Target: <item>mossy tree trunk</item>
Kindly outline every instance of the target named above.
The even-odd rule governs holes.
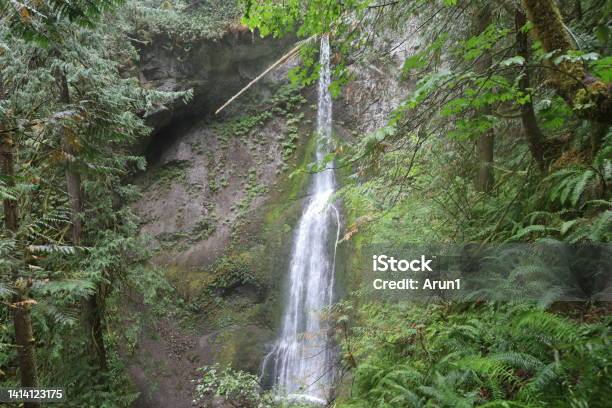
[[[583,118],[605,123],[612,124],[612,84],[604,82],[592,76],[587,70],[583,63],[579,61],[565,61],[557,65],[550,67],[552,81],[558,93],[575,111],[577,115]],[[554,0],[521,0],[529,20],[533,23],[535,37],[541,42],[545,52],[557,52],[563,55],[574,48],[569,34],[564,24],[559,10]]]
[[[28,289],[32,284],[31,280],[25,280],[19,276],[19,267],[13,265],[11,275],[14,292],[10,306],[12,313],[15,335],[15,341],[18,348],[18,354],[21,382],[21,387],[38,387],[37,367],[35,353],[35,344],[30,309],[33,302],[28,296]],[[10,132],[0,133],[0,162],[2,173],[6,178],[6,183],[10,188],[15,186],[14,179],[15,175],[13,147],[14,143]],[[17,201],[6,197],[3,201],[4,221],[6,229],[16,238],[19,231],[19,211]],[[24,402],[24,408],[37,408],[41,405],[36,402]],[[19,252],[26,256],[25,249],[18,248]]]
[[[543,173],[546,169],[545,154],[545,138],[537,122],[532,100],[530,99],[520,106],[521,118],[524,133],[531,153],[539,168]],[[528,67],[531,55],[527,35],[521,29],[527,22],[526,16],[522,10],[517,9],[515,13],[515,21],[517,48],[518,54],[524,58],[525,62],[521,78],[519,82],[519,87],[522,92],[529,93],[530,83],[530,71]]]
[[[74,246],[81,246],[83,242],[83,192],[80,173],[75,168],[76,155],[75,142],[68,129],[64,127],[62,135],[62,148],[67,157],[67,163],[65,173],[66,182],[71,208],[71,241]],[[88,342],[88,353],[94,360],[99,369],[103,371],[107,371],[107,357],[103,334],[102,313],[98,299],[98,289],[94,293],[81,299],[82,319]],[[70,104],[70,92],[65,74],[63,72],[58,75],[58,83],[60,90],[60,99],[62,103]]]

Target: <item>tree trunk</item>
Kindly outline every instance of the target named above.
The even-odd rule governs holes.
[[[0,157],[2,160],[2,174],[6,176],[7,180],[6,182],[8,187],[14,187],[14,170],[13,147],[13,141],[10,133],[0,134]],[[17,201],[6,198],[3,201],[5,228],[15,234],[17,232],[19,225],[19,214]]]
[[[480,163],[476,187],[478,191],[485,192],[489,192],[492,188],[494,184],[493,164],[494,150],[494,135],[493,131],[488,131],[478,139],[478,151]]]
[[[535,114],[531,97],[529,100],[520,106],[521,118],[524,133],[531,153],[541,172],[546,172],[545,153],[545,140],[540,128],[539,128]],[[525,68],[522,73],[522,77],[519,82],[519,87],[522,92],[527,93],[530,86],[530,73],[527,66],[530,59],[530,50],[527,35],[520,29],[525,25],[527,21],[526,17],[522,10],[517,9],[515,15],[515,22],[517,46],[517,53],[524,58],[525,64]]]
[[[70,139],[67,129],[64,128],[62,136],[62,147],[65,153],[68,157],[65,175],[68,194],[71,207],[71,238],[73,246],[78,246],[82,245],[83,239],[83,223],[82,219],[83,203],[83,193],[80,174],[74,169],[73,162],[75,161],[76,153],[74,146],[74,141]],[[97,293],[81,298],[82,315],[84,328],[87,335],[88,343],[89,355],[93,357],[99,369],[103,371],[107,371],[107,360],[103,334],[102,313],[98,304]],[[68,85],[65,75],[61,72],[59,76],[60,97],[61,103],[70,104],[70,97]]]
[[[102,313],[102,309],[99,304],[97,294],[94,294],[82,299],[81,302],[89,340],[89,351],[91,356],[94,356],[98,368],[102,371],[107,371],[107,357],[103,334]]]
[[[18,349],[21,383],[21,387],[38,387],[38,379],[35,352],[35,343],[30,312],[31,302],[27,295],[27,289],[32,284],[19,277],[18,267],[13,267],[11,275],[15,292],[13,296],[11,305],[16,344]],[[7,178],[7,185],[11,187],[15,186],[14,179],[15,173],[14,166],[13,141],[10,133],[0,134],[0,159],[2,172]],[[3,204],[5,227],[14,235],[18,234],[19,224],[19,214],[17,201],[5,198]],[[37,408],[41,405],[36,402],[25,402],[24,408]]]
[[[494,154],[494,134],[493,130],[487,130],[479,139],[477,145],[477,149],[479,160],[479,166],[478,175],[476,181],[476,190],[483,192],[489,192],[494,184],[493,164]],[[474,24],[474,35],[480,35],[491,23],[491,14],[489,6],[485,5],[482,9],[476,10],[476,14]],[[476,61],[475,70],[477,74],[483,74],[492,66],[492,58],[490,52],[486,52]],[[486,106],[477,113],[480,115],[491,115],[491,106]]]
[[[565,61],[550,67],[552,81],[558,93],[574,110],[578,116],[608,124],[612,123],[612,84],[604,82],[590,75],[581,61]],[[536,37],[542,44],[544,51],[565,53],[573,48],[571,39],[565,27],[559,10],[554,0],[522,0],[523,7],[534,27],[534,33]]]

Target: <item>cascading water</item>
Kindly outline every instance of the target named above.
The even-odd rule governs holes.
[[[331,305],[333,297],[335,249],[329,250],[334,238],[337,244],[339,226],[338,213],[330,202],[335,183],[333,169],[329,168],[314,174],[310,191],[310,198],[304,209],[295,235],[290,265],[288,294],[283,317],[281,334],[273,349],[265,358],[262,365],[262,372],[270,374],[278,393],[292,399],[304,400],[323,404],[330,395],[329,387],[333,379],[332,359],[333,351],[327,336],[327,329],[321,317],[322,310]],[[330,80],[330,49],[328,36],[322,36],[320,47],[320,73],[318,87],[318,103],[317,130],[319,138],[316,154],[317,161],[322,160],[328,152],[331,135],[332,115],[332,102],[329,90]],[[330,226],[337,226],[334,236],[330,236]]]

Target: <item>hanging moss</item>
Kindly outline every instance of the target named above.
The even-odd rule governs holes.
[[[560,94],[570,106],[574,108],[579,116],[606,123],[610,123],[612,115],[612,86],[590,76],[586,70],[582,61],[568,59],[551,68],[551,77],[555,86]],[[549,53],[565,54],[574,48],[567,29],[564,24],[559,10],[554,0],[523,0],[522,2],[529,19],[533,23],[535,36],[542,44],[544,50]]]

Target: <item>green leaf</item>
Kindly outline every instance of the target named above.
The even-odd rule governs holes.
[[[528,226],[520,229],[518,232],[508,239],[508,241],[512,241],[517,240],[533,233],[544,232],[549,231],[550,229],[543,225],[530,225]]]
[[[612,56],[606,56],[606,57],[599,59],[595,61],[591,62],[590,67],[591,70],[595,76],[605,82],[612,82]]]
[[[592,170],[588,170],[584,172],[575,185],[571,199],[572,206],[576,206],[576,205],[581,197],[588,182],[595,174]]]
[[[574,219],[574,220],[567,221],[562,224],[559,230],[561,235],[563,236],[579,221],[578,219]]]
[[[506,67],[504,66],[519,65],[524,65],[525,61],[524,57],[520,56],[515,56],[507,59],[501,62],[500,66]]]
[[[427,65],[427,61],[423,58],[421,54],[417,53],[417,54],[411,56],[405,60],[403,65],[402,68],[403,73],[408,74],[411,70],[415,69],[419,69],[424,67]]]

